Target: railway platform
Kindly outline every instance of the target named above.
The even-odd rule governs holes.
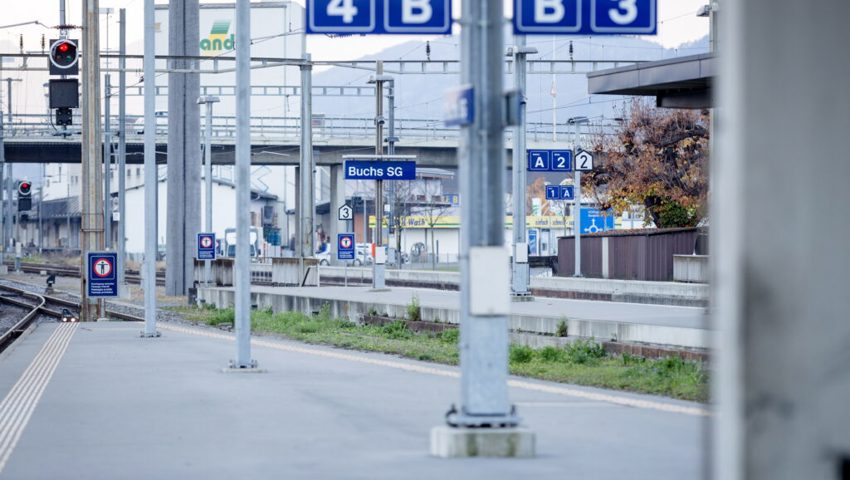
[[[707,413],[703,405],[653,397],[516,378],[510,378],[510,395],[526,425],[537,433],[537,457],[532,459],[442,459],[429,456],[429,433],[459,394],[458,369],[384,355],[347,351],[264,337],[253,338],[253,355],[265,373],[228,375],[222,371],[235,352],[233,335],[216,329],[168,322],[159,324],[160,338],[139,338],[140,323],[100,322],[76,324],[41,323],[0,354],[0,478],[18,479],[71,478],[102,479],[141,479],[390,478],[508,478],[643,478],[666,479],[697,478],[700,468],[702,431]]]
[[[532,302],[514,302],[511,306],[510,328],[514,331],[551,335],[557,331],[559,323],[565,322],[570,334],[590,338],[704,349],[710,348],[711,331],[708,327],[704,307],[693,307],[552,298],[539,298]],[[361,286],[281,287],[251,285],[252,302],[259,308],[271,307],[275,311],[297,310],[306,313],[316,312],[326,305],[333,316],[357,321],[360,316],[375,312],[393,317],[401,318],[406,317],[408,306],[415,302],[420,306],[421,320],[459,323],[460,298],[458,291],[394,287],[384,291],[374,291],[370,288]],[[198,299],[222,309],[233,305],[235,293],[234,287],[199,287]]]

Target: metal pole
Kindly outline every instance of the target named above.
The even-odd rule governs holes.
[[[396,265],[397,269],[402,269],[401,248],[402,243],[397,198],[396,182],[390,182],[389,187],[389,225],[395,237]],[[398,139],[395,136],[395,86],[394,79],[388,80],[388,124],[387,151],[388,155],[395,155],[395,144]]]
[[[385,288],[385,260],[383,240],[383,184],[382,180],[376,180],[375,201],[376,218],[375,235],[375,256],[373,264],[373,282],[372,287],[376,290]],[[385,120],[383,116],[383,61],[376,61],[376,67],[375,88],[376,110],[376,116],[375,120],[376,130],[376,153],[379,157],[383,155],[383,128]]]
[[[9,229],[10,222],[9,215],[9,209],[7,203],[11,203],[10,201],[9,190],[6,183],[8,180],[5,174],[6,165],[5,160],[4,126],[2,109],[0,111],[0,198],[2,198],[2,202],[0,202],[0,213],[4,218],[2,229],[2,240],[3,244],[0,250],[0,265],[5,264],[5,254],[8,247]],[[0,75],[2,75],[2,57],[0,57]]]
[[[104,123],[103,142],[104,176],[104,217],[105,239],[104,245],[107,250],[112,249],[111,232],[111,225],[112,221],[111,214],[111,173],[112,169],[111,142],[110,108],[111,98],[111,78],[109,74],[105,74],[105,79],[104,88],[105,92],[104,101]]]
[[[156,330],[157,307],[156,290],[156,264],[158,236],[158,214],[157,210],[158,178],[156,160],[156,145],[155,92],[156,88],[155,59],[155,23],[154,0],[145,0],[144,11],[145,32],[144,37],[144,141],[145,205],[145,237],[144,282],[145,326],[142,337],[155,337],[160,336]]]
[[[84,0],[83,4],[82,95],[83,114],[82,139],[82,175],[83,179],[81,195],[82,228],[81,257],[84,263],[89,252],[99,250],[103,245],[103,207],[101,203],[103,198],[102,185],[100,176],[102,172],[102,149],[100,143],[102,139],[100,120],[100,103],[99,0]],[[102,302],[98,301],[95,311],[90,310],[95,303],[90,304],[87,295],[86,275],[81,275],[81,321],[94,321],[100,316]]]
[[[118,214],[119,212],[117,245],[118,263],[118,282],[119,292],[122,297],[126,296],[126,280],[125,276],[126,262],[126,204],[125,200],[126,180],[126,56],[126,10],[122,7],[119,11],[119,20],[120,24],[119,31],[119,74],[118,137],[118,166],[117,170],[118,182]]]
[[[305,63],[300,67],[301,73],[301,131],[300,148],[301,154],[299,176],[299,225],[299,255],[302,260],[314,256],[313,238],[314,192],[313,176],[314,166],[313,162],[312,127],[312,70],[311,55],[304,53]]]
[[[250,0],[236,0],[236,115],[241,121],[237,122],[236,131],[235,161],[236,165],[236,206],[237,218],[235,270],[234,274],[235,292],[235,323],[237,351],[236,358],[231,365],[232,369],[256,368],[256,362],[251,359],[251,346],[250,342],[251,330],[251,292],[250,277],[251,261],[249,244],[250,194],[250,151],[251,147],[250,128],[250,57]]]
[[[59,11],[60,18],[59,20],[61,29],[60,30],[60,34],[63,38],[67,35],[67,31],[64,27],[66,24],[66,9],[65,0],[59,0],[59,7],[60,13]]]
[[[582,277],[581,268],[581,200],[582,196],[581,191],[581,171],[574,167],[574,206],[573,210],[575,257],[575,264],[574,277]],[[574,132],[573,145],[574,159],[577,155],[579,150],[579,126],[580,120],[573,119]]]
[[[513,134],[514,142],[512,151],[513,229],[512,286],[513,295],[526,296],[530,294],[528,287],[530,274],[527,258],[528,249],[527,245],[526,220],[526,184],[527,180],[526,161],[526,102],[527,58],[526,37],[522,35],[517,35],[514,50],[514,88],[524,97],[520,105],[519,125],[515,126]]]
[[[39,189],[38,220],[38,237],[39,241],[38,246],[38,251],[40,255],[43,250],[43,225],[42,216],[43,208],[42,210],[43,198],[43,184]],[[44,164],[42,164],[42,180],[44,177]]]
[[[8,166],[8,177],[6,187],[8,206],[7,215],[8,229],[7,246],[14,247],[15,240],[17,237],[17,227],[18,223],[14,221],[16,217],[13,198],[16,185],[14,171],[14,165],[10,163]],[[12,122],[12,78],[5,79],[7,87],[7,112],[9,127],[11,130]],[[3,112],[0,112],[1,117]]]
[[[205,232],[213,232],[212,219],[212,204],[213,200],[212,191],[212,170],[211,147],[213,102],[211,97],[205,97],[206,109],[204,142],[205,180]],[[211,264],[210,260],[205,260],[204,271],[204,280],[209,285],[211,277]]]
[[[448,424],[461,427],[514,426],[519,423],[508,398],[507,380],[508,344],[508,315],[510,311],[510,271],[508,255],[504,248],[504,202],[506,161],[504,148],[503,43],[503,0],[469,0],[462,3],[461,58],[461,83],[473,87],[475,117],[470,125],[462,126],[458,152],[462,218],[461,243],[460,321],[461,409],[449,413]],[[472,281],[473,277],[491,279],[489,283]]]

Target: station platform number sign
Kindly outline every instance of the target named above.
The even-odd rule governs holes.
[[[337,248],[337,260],[355,260],[355,241],[353,233],[338,233]]]
[[[574,187],[571,185],[546,185],[545,190],[545,196],[547,200],[575,200]]]
[[[657,0],[514,0],[514,33],[523,35],[532,34],[560,35],[655,35],[657,31]]]
[[[571,172],[573,169],[573,154],[572,150],[527,150],[528,171],[537,172]]]
[[[89,252],[87,256],[87,294],[89,298],[118,297],[117,272],[117,254],[114,252]]]
[[[215,245],[216,241],[215,237],[215,233],[199,233],[197,236],[197,260],[216,260],[216,250]]]
[[[306,0],[307,34],[428,34],[435,35],[450,34],[452,25],[452,0]]]

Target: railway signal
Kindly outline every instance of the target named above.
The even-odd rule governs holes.
[[[50,62],[49,69],[51,75],[77,75],[79,71],[79,67],[78,63],[79,57],[79,53],[76,41],[69,39],[52,40],[49,58]]]
[[[23,180],[18,183],[18,212],[28,211],[32,208],[31,201],[31,197],[32,183],[27,180]]]

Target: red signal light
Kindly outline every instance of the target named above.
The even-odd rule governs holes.
[[[69,45],[66,43],[62,43],[56,48],[62,53],[66,53],[69,49]]]

